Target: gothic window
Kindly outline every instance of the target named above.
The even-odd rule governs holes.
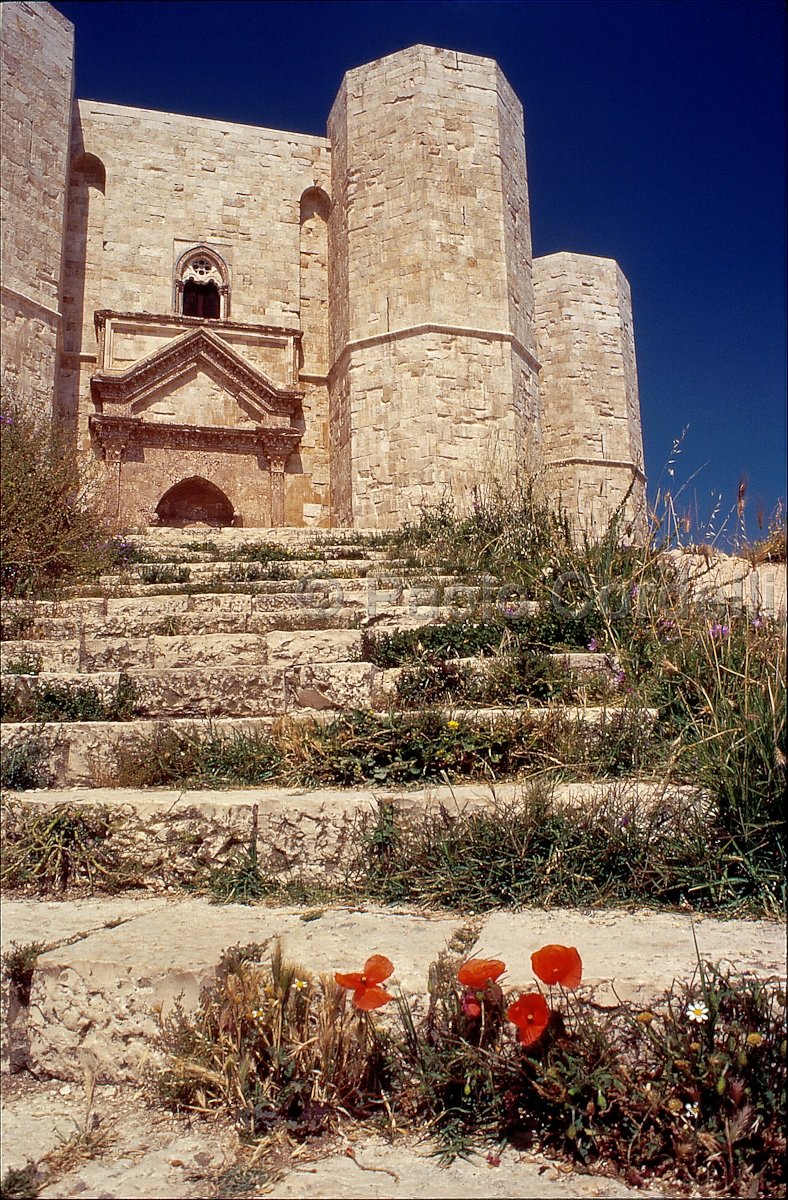
[[[174,310],[184,315],[206,319],[229,319],[230,291],[229,268],[222,256],[207,246],[197,246],[181,255],[176,265],[174,287]]]
[[[220,317],[220,294],[214,281],[203,284],[190,280],[184,284],[183,293],[183,315],[216,319]]]

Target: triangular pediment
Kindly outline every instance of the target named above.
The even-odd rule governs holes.
[[[146,408],[158,396],[173,392],[200,373],[208,376],[234,397],[244,412],[244,419],[267,424],[272,416],[292,416],[302,398],[300,391],[279,389],[256,367],[249,363],[212,330],[202,327],[187,331],[121,373],[100,372],[93,376],[91,383],[93,395],[100,410],[107,404],[130,415]]]

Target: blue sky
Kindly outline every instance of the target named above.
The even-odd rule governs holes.
[[[134,3],[56,3],[76,27],[77,97],[324,135],[326,118],[345,70],[418,42],[496,58],[524,104],[534,252],[537,256],[563,249],[618,259],[632,287],[646,461],[652,499],[658,486],[687,484],[679,502],[705,523],[720,491],[722,515],[734,505],[740,477],[748,475],[747,532],[757,535],[757,500],[768,514],[786,493],[785,10],[781,0],[610,0],[542,0],[495,2],[360,0]],[[687,429],[671,480],[663,471],[674,441]]]

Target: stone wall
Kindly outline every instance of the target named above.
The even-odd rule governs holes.
[[[643,453],[629,283],[614,260],[562,252],[534,260],[534,289],[536,300],[536,328],[542,372],[541,376],[543,460],[551,493],[559,497],[573,519],[592,532],[599,532],[632,486],[626,515],[638,518],[644,503]]]
[[[2,382],[51,418],[61,320],[61,268],[70,114],[73,92],[73,26],[48,3],[5,3],[0,6],[2,42],[2,164],[0,206],[2,214]]]
[[[333,363],[330,380],[336,451],[335,519],[362,527],[390,527],[418,515],[418,505],[450,495],[465,503],[486,462],[496,462],[503,471],[515,463],[529,437],[523,419],[536,413],[536,363],[532,319],[529,216],[521,106],[493,61],[419,45],[347,73],[327,126],[333,150],[330,289]]]
[[[64,306],[66,337],[58,398],[61,420],[76,427],[81,451],[90,452],[89,416],[96,410],[90,382],[97,369],[99,348],[94,313],[102,309],[131,315],[124,331],[119,324],[109,371],[122,371],[183,330],[146,327],[145,314],[172,314],[176,306],[175,267],[183,252],[203,244],[220,254],[229,274],[229,319],[210,322],[220,335],[278,386],[300,386],[300,378],[288,378],[258,327],[300,328],[302,307],[306,323],[296,373],[305,370],[303,410],[295,422],[302,435],[300,447],[287,461],[285,519],[297,524],[328,525],[329,499],[326,386],[328,146],[327,139],[79,100],[74,107]],[[232,395],[198,365],[177,384],[178,397],[166,386],[144,419],[164,419],[176,410],[187,423],[236,425]],[[133,524],[143,522],[156,505],[163,472],[197,474],[205,465],[198,454],[190,468],[187,454],[173,454],[165,472],[161,452],[146,450],[142,462],[123,461],[125,499],[120,509]],[[232,497],[219,481],[240,472],[230,490],[248,498],[240,515],[246,525],[270,524],[270,488],[267,470],[238,456],[217,456],[208,478]],[[220,407],[206,420],[201,396],[210,405],[218,395]]]

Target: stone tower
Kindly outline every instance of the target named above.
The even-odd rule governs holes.
[[[522,108],[494,61],[424,46],[416,46],[347,73],[327,124],[332,151],[332,210],[329,222],[331,403],[334,521],[368,527],[390,526],[418,515],[419,506],[446,494],[466,502],[483,469],[503,471],[535,454],[539,430],[529,214]]]
[[[73,95],[74,26],[49,5],[42,3],[3,3],[0,7],[0,36],[2,40],[2,165],[0,203],[2,226],[2,382],[41,413],[52,416],[62,329],[62,283],[66,193],[69,153],[69,132]]]
[[[539,471],[550,494],[586,529],[597,533],[626,497],[628,518],[644,503],[644,477],[629,285],[615,261],[565,253],[532,260],[522,107],[494,61],[418,45],[347,72],[329,118],[327,138],[72,99],[73,29],[50,4],[30,2],[3,6],[3,378],[72,433],[81,454],[99,461],[113,509],[122,525],[179,524],[392,528],[447,498],[467,508],[476,486],[492,476],[505,485],[519,470]]]

